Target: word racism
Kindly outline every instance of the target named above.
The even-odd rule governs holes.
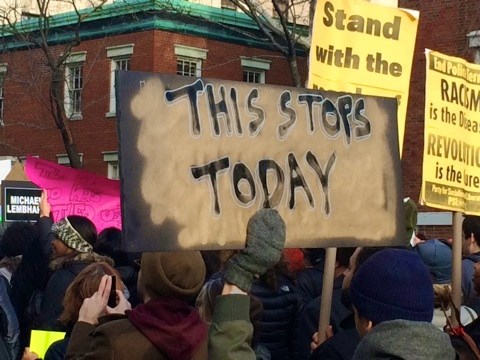
[[[188,110],[191,136],[198,139],[202,134],[202,125],[206,122],[211,124],[211,138],[218,139],[222,136],[242,138],[246,136],[253,138],[260,136],[267,120],[266,110],[258,104],[275,104],[280,118],[275,135],[279,141],[284,141],[293,130],[299,119],[305,119],[308,134],[313,135],[319,130],[327,140],[334,141],[341,137],[346,148],[354,141],[361,141],[369,138],[371,133],[370,121],[365,115],[365,100],[359,97],[355,102],[351,95],[340,96],[334,101],[318,93],[308,92],[293,96],[290,90],[282,91],[277,100],[265,96],[256,88],[251,88],[243,101],[239,101],[238,91],[233,85],[227,90],[224,85],[205,84],[202,79],[197,79],[194,83],[166,91],[165,100],[168,105],[177,104],[183,106],[184,101],[189,104]],[[190,167],[192,177],[197,181],[204,180],[209,183],[209,189],[213,195],[213,207],[216,215],[221,214],[218,190],[218,177],[227,172],[231,180],[232,195],[241,206],[250,206],[255,202],[257,192],[262,192],[264,206],[275,207],[281,202],[284,192],[286,178],[289,184],[288,208],[294,209],[297,190],[302,190],[311,207],[316,208],[313,197],[296,155],[289,151],[285,159],[286,171],[275,160],[266,158],[259,159],[256,169],[252,169],[242,162],[235,162],[228,156],[221,156],[205,164],[195,164]],[[337,158],[335,152],[331,153],[325,165],[321,166],[311,150],[304,155],[305,161],[317,176],[324,196],[324,214],[329,216],[331,209],[329,198],[329,180]],[[277,179],[275,189],[269,189],[266,176],[269,172]],[[200,118],[200,110],[206,106],[208,119]],[[224,135],[221,131],[220,121],[224,122]],[[246,188],[240,184],[248,185],[248,192],[242,191]],[[300,113],[298,109],[304,108],[304,114]],[[254,172],[258,177],[258,181],[254,180]],[[257,190],[257,184],[262,186]]]
[[[458,85],[456,82],[452,81],[450,82],[444,79],[441,79],[441,100],[447,102],[459,105],[471,111],[480,111],[480,91],[477,86],[475,86],[477,89],[472,89],[468,87],[463,84]]]
[[[378,37],[382,36],[386,39],[393,40],[398,40],[400,31],[401,21],[401,17],[395,15],[391,22],[385,22],[383,25],[379,20],[370,18],[364,18],[363,16],[354,14],[347,17],[344,9],[335,9],[332,3],[326,2],[324,6],[324,11],[323,24],[327,27],[334,27],[338,30],[361,33]],[[339,67],[359,69],[361,60],[359,55],[355,54],[352,47],[347,47],[344,49],[336,49],[333,45],[329,45],[327,49],[316,45],[316,60],[320,62]],[[402,68],[401,64],[394,62],[390,63],[383,58],[379,51],[374,54],[368,54],[365,59],[366,63],[366,70],[370,72],[380,73],[397,77],[402,76]]]
[[[7,209],[6,208],[7,213],[16,214],[39,214],[39,207],[40,197],[34,196],[11,196],[10,199],[9,204],[6,205]]]

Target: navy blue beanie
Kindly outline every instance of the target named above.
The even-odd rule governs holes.
[[[436,239],[423,242],[414,247],[414,249],[428,268],[430,271],[434,284],[447,284],[451,282],[452,266],[452,251],[450,247],[444,243]]]
[[[376,324],[386,321],[401,319],[405,320],[431,322],[433,317],[434,305],[434,296],[432,280],[429,271],[420,258],[415,252],[397,249],[386,249],[375,254],[362,264],[353,277],[350,289],[350,295],[352,303],[360,315]]]

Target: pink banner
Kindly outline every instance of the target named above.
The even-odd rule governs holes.
[[[32,182],[41,188],[47,190],[48,200],[51,204],[54,220],[57,221],[68,215],[82,215],[92,220],[99,232],[108,227],[115,227],[121,229],[120,181],[110,179],[81,170],[69,168],[41,159],[28,156],[26,163],[26,175]]]

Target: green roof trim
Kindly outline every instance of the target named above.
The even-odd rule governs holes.
[[[193,3],[183,0],[169,0],[165,1],[153,0],[118,0],[105,5],[92,13],[91,7],[78,12],[86,17],[82,21],[80,29],[80,38],[84,40],[109,35],[114,35],[147,30],[163,30],[204,37],[251,46],[272,49],[268,43],[228,29],[228,27],[240,28],[246,32],[259,33],[257,24],[250,18],[246,14],[229,9],[224,9]],[[79,21],[76,12],[66,12],[48,18],[49,38],[50,44],[63,43],[72,39],[73,27]],[[14,50],[31,46],[31,43],[19,41],[7,41],[14,36],[7,25],[1,29],[3,35],[3,47],[7,50]],[[40,22],[45,19],[34,18],[18,22],[15,29],[17,33],[33,33],[39,29]],[[304,35],[308,35],[308,27],[297,25],[297,30],[301,30]],[[98,26],[98,22],[103,23],[109,20],[113,22],[107,26]],[[300,49],[299,54],[304,53]]]

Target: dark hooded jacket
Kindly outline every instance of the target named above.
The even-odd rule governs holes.
[[[152,360],[170,359],[175,360],[204,360],[208,359],[207,353],[208,331],[207,325],[201,320],[196,309],[189,306],[183,301],[170,298],[163,299],[152,299],[147,304],[137,306],[133,311],[127,311],[126,316],[107,316],[100,319],[100,323],[98,327],[82,322],[77,322],[73,330],[65,359],[104,359],[127,360],[133,359]]]
[[[478,297],[478,295],[474,289],[473,278],[475,262],[476,263],[480,262],[480,253],[476,253],[466,256],[462,260],[462,278],[461,282],[462,292],[464,297],[464,301],[465,305],[470,306],[475,302]]]
[[[296,346],[299,359],[308,359],[310,352],[310,345],[313,335],[318,329],[321,301],[323,297],[319,296],[317,298],[311,301],[308,305],[304,307],[300,315],[297,336]],[[338,277],[334,280],[330,324],[331,326],[332,324],[334,335],[345,329],[341,326],[343,321],[353,313],[343,305],[341,300],[342,296],[342,286],[344,275]]]
[[[258,343],[262,345],[270,351],[272,359],[281,360],[297,359],[295,343],[298,326],[298,321],[299,315],[302,309],[302,299],[295,291],[293,283],[287,278],[283,276],[279,276],[276,291],[269,288],[258,282],[254,282],[251,289],[251,293],[261,301],[263,306],[263,312],[259,322]]]
[[[53,272],[49,279],[42,296],[41,305],[41,312],[38,321],[38,328],[43,329],[57,331],[68,331],[67,327],[61,324],[58,320],[63,311],[63,307],[62,303],[67,289],[79,273],[89,265],[95,262],[106,262],[113,266],[112,260],[105,256],[101,256],[95,253],[83,253],[75,255],[54,259],[50,264],[50,268]]]

